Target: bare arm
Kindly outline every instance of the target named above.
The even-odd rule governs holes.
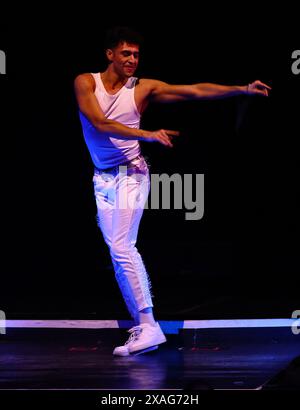
[[[189,85],[172,85],[156,80],[149,80],[151,88],[150,99],[156,102],[172,102],[190,100],[204,100],[226,98],[233,96],[245,94],[252,95],[261,95],[268,96],[268,92],[271,88],[258,80],[245,86],[229,86],[210,83],[200,83]]]
[[[75,93],[79,108],[82,114],[86,116],[96,129],[103,133],[106,133],[116,138],[123,139],[130,139],[145,140],[150,142],[157,141],[163,144],[163,145],[172,146],[170,136],[178,135],[178,132],[174,131],[166,130],[153,131],[153,132],[128,127],[119,122],[112,120],[106,118],[102,110],[94,93],[95,87],[95,83],[93,77],[89,74],[82,74],[76,77],[74,84]]]
[[[78,103],[79,108],[82,114],[86,116],[89,121],[93,124],[96,129],[103,133],[107,133],[111,135],[126,139],[138,139],[143,136],[143,131],[128,127],[116,121],[110,120],[106,118],[94,94],[95,86],[94,80],[90,74],[83,74],[76,77],[74,85],[76,98]]]

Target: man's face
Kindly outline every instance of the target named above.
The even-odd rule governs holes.
[[[118,74],[123,77],[128,77],[128,78],[132,76],[136,70],[138,64],[139,58],[139,45],[123,42],[118,44],[118,46],[112,49],[107,50],[107,56],[114,66],[115,69]]]

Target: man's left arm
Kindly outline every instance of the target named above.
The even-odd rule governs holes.
[[[171,102],[191,100],[208,100],[226,98],[239,95],[257,95],[268,96],[270,87],[258,80],[244,86],[230,86],[211,83],[200,83],[189,85],[173,85],[163,82],[155,80],[149,80],[151,83],[151,92],[150,97],[153,102]]]

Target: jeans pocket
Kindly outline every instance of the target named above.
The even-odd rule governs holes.
[[[103,177],[101,176],[103,175],[96,174],[98,175],[94,175],[93,180],[94,190],[100,191],[106,188],[107,183]]]
[[[147,175],[145,174],[149,173],[149,168],[147,163],[143,157],[142,158],[138,158],[131,161],[129,166],[128,169],[128,175],[137,174],[142,174]]]

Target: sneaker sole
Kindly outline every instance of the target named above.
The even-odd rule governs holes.
[[[127,352],[117,353],[113,352],[113,356],[124,357],[129,356],[129,352]]]
[[[130,351],[130,356],[134,356],[142,354],[158,349],[158,345],[154,346],[152,346],[148,348],[144,349],[131,352]]]
[[[157,345],[161,344],[166,342],[167,341],[164,337],[164,339],[159,340],[161,341],[156,341],[156,344],[152,346],[144,346],[146,347],[140,346],[139,349],[135,350],[129,350],[129,353],[132,354],[138,351],[143,351],[149,349],[153,348],[151,347],[157,347],[155,348],[159,347]]]

